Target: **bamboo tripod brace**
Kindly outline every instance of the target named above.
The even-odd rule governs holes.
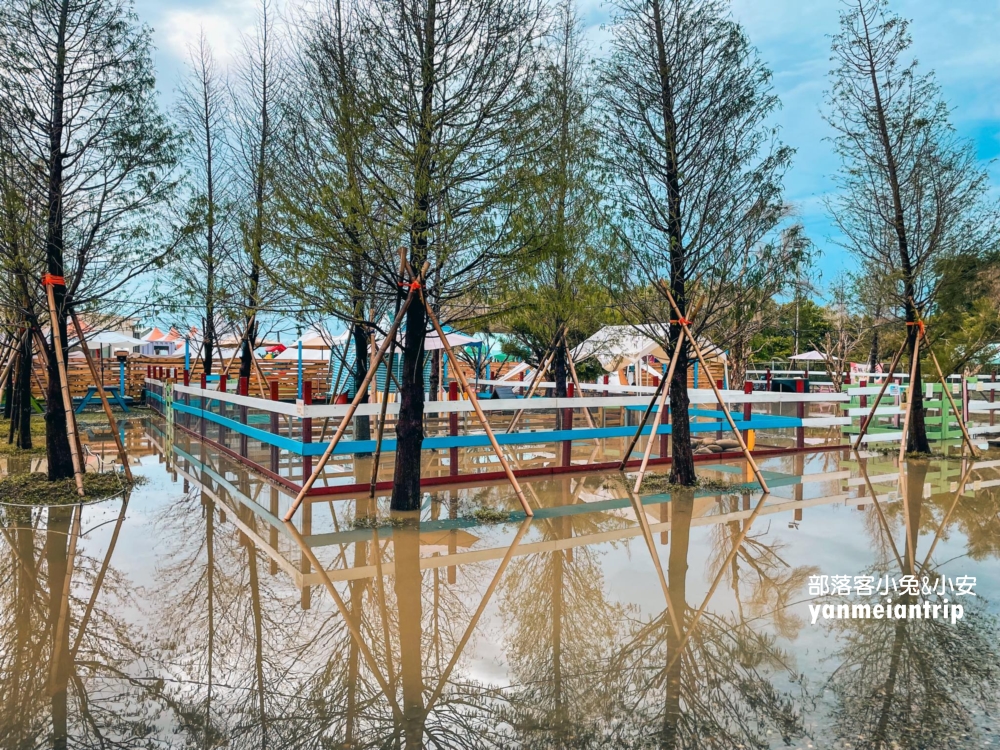
[[[67,433],[71,454],[77,491],[82,498],[85,494],[83,483],[83,473],[74,413],[59,327],[57,309],[54,293],[54,286],[59,285],[65,287],[64,277],[45,274],[40,282],[46,289],[49,309],[53,343],[56,358],[58,375],[60,379],[63,404],[66,417]]]
[[[917,334],[914,346],[909,383],[912,391],[921,342],[925,345],[937,372],[940,383],[959,424],[963,437],[963,452],[966,445],[973,457],[978,457],[978,451],[973,444],[962,414],[958,409],[951,394],[947,381],[926,335],[926,326],[922,320],[907,322],[907,326],[917,327]],[[906,337],[894,357],[890,366],[888,375],[882,385],[868,414],[863,422],[858,436],[853,445],[853,450],[858,450],[875,416],[877,408],[901,358],[906,346],[908,337]],[[907,398],[900,452],[900,462],[904,457],[911,413],[912,393]]]
[[[725,403],[719,390],[713,379],[709,376],[708,380],[717,401],[729,425],[741,448],[742,453],[751,467],[765,495],[769,494],[769,489],[760,469],[753,458]],[[699,362],[706,373],[710,372],[700,347],[689,328],[689,321],[681,313],[680,309],[666,284],[661,281],[659,285],[669,302],[677,317],[676,321],[680,326],[683,333],[687,338],[696,355]]]

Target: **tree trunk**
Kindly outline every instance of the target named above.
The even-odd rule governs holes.
[[[68,662],[70,647],[68,622],[59,627],[60,614],[64,604],[63,593],[65,578],[68,573],[68,550],[71,518],[74,508],[49,508],[48,513],[48,522],[46,538],[46,552],[49,587],[49,619],[48,626],[52,641],[50,657],[59,659],[51,668],[52,686],[50,693],[52,725],[52,747],[56,750],[66,750],[68,737],[68,691],[69,667]],[[67,620],[71,617],[67,604]]]
[[[63,175],[65,155],[62,150],[64,122],[64,99],[66,56],[66,32],[69,10],[69,0],[63,0],[59,7],[55,68],[53,72],[53,100],[49,131],[46,234],[46,268],[50,275],[64,277],[63,196]],[[55,480],[69,478],[74,475],[73,465],[67,432],[66,417],[62,401],[59,373],[55,350],[51,348],[47,353],[47,365],[48,385],[46,395],[46,451],[48,479]],[[65,286],[57,285],[53,287],[57,319],[50,322],[54,331],[58,330],[61,342],[66,343]],[[64,357],[68,355],[64,347]]]
[[[696,483],[696,476],[691,439],[689,408],[690,402],[687,387],[689,362],[686,350],[678,357],[670,387],[670,405],[672,461],[669,482],[676,484],[692,486]],[[674,345],[683,345],[682,341]]]
[[[873,330],[872,339],[868,360],[869,364],[869,373],[874,374],[876,367],[879,362],[880,344],[878,330]]]
[[[673,499],[671,517],[671,542],[669,551],[667,575],[670,596],[669,607],[673,609],[680,631],[680,636],[675,632],[668,612],[665,618],[667,670],[662,747],[672,749],[678,746],[678,725],[682,714],[681,695],[683,660],[678,652],[685,629],[686,603],[686,583],[691,525],[693,516],[693,492],[681,492]]]
[[[428,401],[437,401],[441,384],[442,350],[438,349],[431,352],[430,380],[428,386]]]
[[[664,128],[664,159],[668,206],[667,229],[670,263],[670,292],[679,309],[680,317],[687,315],[686,283],[687,265],[683,240],[679,170],[677,160],[677,126],[674,112],[672,87],[664,37],[661,6],[659,0],[653,0],[652,7],[660,88],[660,105]],[[676,365],[670,393],[672,436],[672,459],[670,481],[678,484],[693,485],[696,481],[691,440],[687,378],[688,366],[687,345],[679,325],[671,324],[670,336],[673,346],[683,346]],[[671,310],[671,319],[675,311]]]
[[[207,305],[202,348],[203,352],[203,371],[206,376],[213,374],[214,358],[213,352],[216,344],[216,334],[214,320],[214,305]]]
[[[395,510],[417,510],[420,506],[421,453],[423,437],[424,388],[423,369],[425,352],[424,347],[427,321],[425,305],[418,299],[411,303],[406,312],[400,404],[396,427],[397,445],[391,508]],[[436,79],[435,55],[436,41],[436,0],[428,0],[425,12],[421,53],[421,109],[414,163],[413,219],[410,229],[410,264],[414,273],[420,274],[428,255],[432,185],[431,150],[434,136],[433,101]]]
[[[416,510],[420,508],[421,493],[420,485],[424,403],[424,344],[426,321],[425,307],[416,299],[406,311],[403,353],[403,369],[401,382],[400,407],[396,425],[397,448],[396,452],[393,491],[391,505],[392,510]]]
[[[911,412],[907,440],[907,452],[931,453],[926,431],[925,414],[923,404],[923,392],[920,364],[918,356],[916,364],[914,380],[910,385]],[[908,325],[907,332],[910,367],[913,368],[914,354],[920,327],[916,325]],[[907,314],[907,321],[916,321],[918,316],[912,304],[908,301],[906,306]],[[947,397],[942,393],[942,399]]]
[[[403,747],[407,750],[415,750],[423,747],[425,713],[423,701],[422,658],[422,615],[419,529],[414,525],[393,531],[393,537],[396,557],[395,561],[396,571],[394,585],[398,611],[400,654],[400,680],[402,687],[404,725],[403,729],[404,739]]]
[[[360,322],[356,321],[353,326],[352,331],[355,353],[355,362],[353,370],[354,389],[355,393],[363,392],[360,404],[363,405],[369,403],[369,389],[363,387],[364,380],[371,365],[369,354],[369,341],[365,326]],[[354,418],[354,432],[356,440],[371,440],[370,416],[365,415]],[[371,454],[357,454],[364,457]]]
[[[12,402],[10,432],[8,442],[21,449],[29,449],[33,448],[31,432],[31,394],[32,342],[30,336],[25,336],[22,342],[13,374],[10,380],[13,386],[10,397]]]

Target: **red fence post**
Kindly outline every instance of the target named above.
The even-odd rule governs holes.
[[[805,448],[805,427],[800,425],[796,430],[796,447],[800,449]],[[800,400],[796,404],[796,411],[797,417],[801,420],[805,418],[805,402]],[[796,393],[801,394],[805,394],[805,381],[801,380],[796,380]]]
[[[752,420],[752,402],[746,401],[743,405],[743,422],[749,422]],[[748,380],[744,382],[743,393],[749,395],[753,393],[753,382]],[[748,441],[749,428],[743,431],[744,442]]]
[[[275,445],[270,445],[270,470],[275,474],[279,473],[279,448]],[[279,417],[278,413],[272,411],[270,415],[270,427],[271,433],[275,435],[279,434]],[[279,401],[279,384],[277,380],[272,380],[269,385],[270,394],[270,400],[274,402]]]
[[[573,408],[566,408],[562,410],[561,430],[573,430]],[[566,440],[562,442],[562,466],[570,466],[572,457],[572,440]],[[567,384],[567,398],[573,398],[574,394],[574,388],[573,384]]]
[[[990,409],[989,420],[990,426],[994,426],[995,422],[995,410]],[[991,404],[995,402],[996,388],[990,389],[989,396],[989,400]],[[997,379],[997,373],[995,370],[992,374],[992,382],[995,386]]]
[[[867,394],[861,394],[860,399],[859,406],[862,408],[867,408],[868,404]],[[860,388],[866,388],[869,382],[865,379],[860,379],[858,384]]]
[[[312,419],[304,416],[301,420],[302,430],[302,440],[303,444],[308,444],[312,442]],[[305,381],[303,384],[303,404],[308,405],[312,404],[312,393],[313,385],[312,381]],[[312,473],[312,457],[303,455],[303,475],[302,480],[304,485],[306,480]]]
[[[458,447],[451,447],[449,450],[449,474],[456,477],[459,473],[458,456]],[[449,435],[454,437],[458,435],[458,412],[451,412],[449,415]],[[448,400],[453,402],[459,400],[458,391],[458,382],[453,380],[448,385]]]
[[[218,440],[221,446],[226,446],[226,427],[220,422],[218,432]],[[223,400],[219,400],[219,415],[224,418],[227,418],[228,414],[227,402]],[[227,378],[220,375],[218,390],[219,393],[226,393]]]
[[[199,395],[199,403],[202,414],[209,409],[210,401],[205,398],[204,394]],[[206,433],[206,421],[202,415],[199,419],[199,432],[202,438],[204,438]],[[207,375],[203,372],[200,377],[200,387],[203,391],[207,389]]]
[[[724,416],[720,416],[719,421],[720,429],[716,431],[716,440],[721,440],[723,433],[721,426],[724,420]],[[716,381],[716,387],[721,391],[724,385],[724,381],[720,379]],[[723,411],[727,408],[722,403],[718,403],[716,407],[716,411]]]
[[[239,452],[242,457],[247,459],[248,453],[248,438],[246,434],[241,433],[239,441]],[[240,377],[238,381],[238,395],[243,396],[248,396],[248,378],[244,377]],[[248,421],[248,407],[244,404],[240,404],[238,413],[241,425],[246,426]]]

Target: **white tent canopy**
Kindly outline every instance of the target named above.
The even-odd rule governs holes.
[[[123,333],[112,331],[104,331],[96,334],[85,334],[86,341],[89,349],[96,349],[105,346],[114,346],[133,347],[145,345],[148,342],[133,337]],[[80,343],[74,338],[69,344],[74,347]]]
[[[797,355],[793,355],[789,357],[790,360],[807,361],[826,361],[839,358],[828,356],[818,351],[813,350]]]
[[[477,345],[483,343],[478,339],[466,335],[456,331],[446,331],[447,343],[454,349],[472,345]],[[431,351],[445,349],[436,331],[426,334],[424,345],[425,351]],[[404,339],[404,333],[400,331],[397,335],[397,346],[402,346]],[[380,339],[377,343],[380,347],[384,339]]]
[[[577,362],[592,357],[596,357],[606,371],[613,372],[625,366],[633,364],[650,355],[662,360],[668,360],[669,356],[658,341],[667,339],[666,326],[605,326],[573,350],[573,361]],[[726,355],[722,350],[702,338],[698,341],[706,358],[726,362]]]
[[[285,350],[278,354],[274,359],[297,361],[298,357],[298,345],[301,340],[303,350],[302,357],[304,361],[329,361],[331,357],[331,346],[337,347],[342,351],[345,342],[349,335],[348,330],[336,336],[325,330],[313,328],[304,332],[300,338],[289,344]]]

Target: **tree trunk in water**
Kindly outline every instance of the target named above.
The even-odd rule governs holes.
[[[696,480],[690,426],[689,406],[690,402],[687,387],[689,361],[685,349],[678,357],[670,387],[670,405],[672,461],[669,482],[676,484],[693,486]],[[683,346],[683,339],[676,344]]]
[[[426,321],[425,307],[416,299],[406,311],[406,325],[403,350],[403,369],[401,383],[400,408],[396,424],[397,445],[391,508],[395,510],[419,510],[421,497],[420,485],[424,403],[424,344]]]
[[[56,750],[66,750],[68,736],[68,695],[67,690],[69,674],[68,661],[70,647],[68,622],[64,623],[62,628],[57,627],[64,601],[63,592],[65,578],[68,572],[68,549],[72,508],[49,508],[46,547],[49,587],[49,629],[52,639],[51,659],[58,653],[58,662],[52,666],[52,689],[50,693],[52,721],[52,747]],[[71,617],[67,607],[67,620]],[[55,640],[58,634],[59,644]]]
[[[691,491],[678,493],[673,499],[671,517],[671,542],[669,551],[667,575],[670,598],[669,605],[673,610],[681,631],[680,636],[675,632],[668,612],[665,617],[664,627],[666,631],[666,654],[669,667],[666,676],[666,693],[664,713],[663,747],[671,750],[678,745],[677,727],[682,713],[680,696],[681,690],[683,661],[678,652],[685,629],[686,603],[686,575],[688,568],[689,543],[694,501]]]
[[[66,414],[63,406],[59,372],[54,348],[50,348],[47,359],[47,368],[48,382],[45,395],[46,401],[45,419],[46,427],[46,450],[48,479],[51,481],[70,478],[74,476],[73,462],[67,432]],[[65,334],[65,318],[59,322]]]
[[[59,11],[56,64],[53,73],[53,94],[52,115],[49,125],[49,139],[46,226],[46,269],[48,274],[58,277],[64,276],[64,234],[63,199],[65,154],[62,150],[64,123],[64,99],[66,56],[66,30],[69,12],[69,0],[61,0]],[[51,347],[47,359],[48,386],[46,396],[46,452],[49,481],[69,478],[74,475],[73,465],[67,432],[66,417],[62,401],[59,374],[55,350]],[[62,343],[67,343],[65,304],[66,286],[57,284],[53,289],[57,319],[50,322],[53,330],[58,330]],[[64,348],[64,357],[68,358]]]
[[[414,525],[394,530],[393,537],[395,552],[395,570],[394,585],[398,611],[400,651],[400,678],[403,693],[404,741],[403,747],[407,750],[415,750],[423,747],[425,713],[423,702],[422,657],[422,614],[419,528]]]
[[[441,384],[442,350],[438,349],[431,352],[430,380],[428,386],[428,401],[437,401]]]
[[[30,337],[25,337],[18,354],[18,358],[11,381],[13,388],[10,394],[12,405],[9,442],[21,449],[29,449],[33,448],[31,432],[31,365],[32,343]]]
[[[931,453],[927,436],[923,400],[921,370],[918,356],[914,379],[910,386],[911,412],[907,440],[907,452]],[[908,342],[907,346],[909,351],[911,369],[913,366],[913,361],[919,330],[917,325],[907,326]],[[916,311],[912,309],[912,305],[907,304],[907,320],[917,321]],[[947,397],[942,393],[942,399]]]
[[[369,390],[362,387],[364,380],[371,365],[369,354],[369,342],[365,327],[361,322],[357,322],[353,325],[352,334],[355,352],[355,363],[353,372],[354,386],[355,393],[364,391],[360,404],[363,405],[369,403]],[[364,415],[354,418],[355,440],[371,440],[370,416]],[[357,454],[363,457],[371,454]]]

